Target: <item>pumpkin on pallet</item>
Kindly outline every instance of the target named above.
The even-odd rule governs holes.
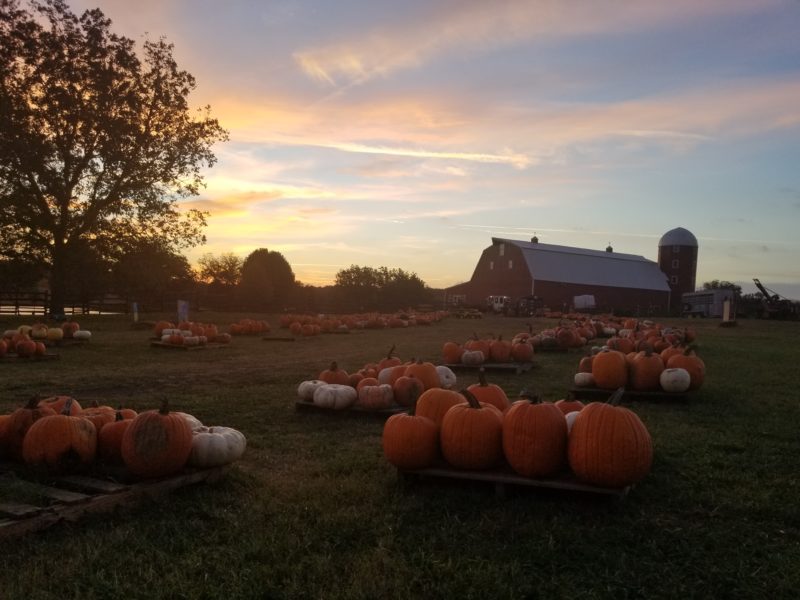
[[[243,433],[234,428],[222,426],[200,427],[192,432],[192,442],[188,465],[201,468],[208,468],[226,465],[238,460],[244,453],[246,446],[246,439]]]
[[[400,413],[393,415],[385,422],[382,437],[382,443],[384,455],[389,462],[399,469],[413,470],[426,468],[432,465],[438,454],[439,443],[438,430],[436,423],[429,418],[416,413],[417,398],[414,398],[408,413]]]
[[[618,405],[625,388],[619,388],[609,399],[607,403],[591,402],[582,409],[575,418],[568,440],[568,460],[571,469],[579,479],[595,485],[613,488],[621,488],[640,481],[650,470],[653,456],[652,440],[646,427],[633,411]]]
[[[504,416],[502,431],[503,452],[506,459],[515,472],[526,477],[549,477],[561,471],[566,464],[567,427],[564,413],[552,403],[542,403],[537,395],[522,397],[513,403]]]
[[[123,435],[121,453],[125,465],[131,473],[143,477],[159,477],[173,474],[184,468],[192,449],[192,429],[187,420],[180,415],[169,411],[168,401],[164,400],[160,409],[142,412],[134,418]]]
[[[91,421],[72,414],[73,399],[69,399],[60,414],[49,415],[36,420],[30,427],[24,437],[22,449],[22,457],[26,464],[33,466],[43,465],[57,471],[69,469],[75,461],[84,465],[90,464],[95,458],[97,442],[97,431]]]
[[[440,442],[442,454],[447,462],[452,466],[459,469],[482,470],[497,466],[503,458],[502,441],[503,413],[492,404],[480,403],[472,393],[465,389],[461,393],[467,400],[453,406],[447,411],[442,419],[440,433]]]

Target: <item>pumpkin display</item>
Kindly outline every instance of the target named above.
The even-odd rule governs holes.
[[[92,406],[87,407],[80,412],[80,416],[89,420],[94,424],[98,432],[103,428],[103,426],[114,421],[116,417],[117,410],[110,406],[101,406],[95,401]]]
[[[510,342],[502,339],[502,336],[498,336],[496,340],[491,341],[489,345],[489,360],[496,363],[506,363],[511,361],[512,345]]]
[[[353,387],[343,384],[327,384],[317,388],[314,392],[312,400],[315,405],[324,408],[339,410],[347,409],[354,405],[358,397],[358,393]]]
[[[73,338],[75,333],[80,330],[80,326],[75,320],[70,320],[62,323],[61,327],[63,331],[63,337],[67,339]]]
[[[441,423],[440,440],[442,455],[449,464],[458,469],[483,470],[496,466],[503,458],[502,436],[503,424],[503,415],[497,407],[487,404],[481,404],[469,390],[463,390],[462,395],[466,398],[466,402],[462,402],[451,407],[444,416]]]
[[[203,468],[210,468],[229,464],[241,458],[246,448],[246,439],[243,433],[231,427],[217,426],[202,427],[192,432],[192,446],[188,461],[188,465]]]
[[[392,386],[388,384],[377,384],[379,385],[365,386],[357,391],[357,398],[356,405],[367,410],[381,410],[389,408],[394,404],[394,395]]]
[[[533,361],[534,351],[533,344],[526,340],[524,341],[519,341],[512,343],[511,352],[511,357],[514,362],[527,363]]]
[[[26,405],[13,411],[6,420],[3,430],[0,434],[0,454],[6,455],[16,460],[22,460],[22,449],[24,437],[32,424],[41,418],[57,414],[53,409],[47,406],[40,406],[38,399],[32,398]]]
[[[64,332],[62,328],[58,327],[53,327],[47,329],[45,338],[49,341],[56,342],[62,340],[64,336]]]
[[[552,403],[541,403],[537,396],[515,401],[504,415],[502,426],[502,444],[505,457],[512,469],[519,474],[526,477],[544,477],[551,476],[564,468],[566,462],[567,426],[564,413]]]
[[[662,389],[667,392],[676,393],[686,392],[689,388],[691,384],[691,377],[688,371],[682,368],[667,368],[662,371],[659,378],[659,382]]]
[[[485,371],[482,367],[478,372],[479,382],[471,385],[466,389],[470,392],[477,398],[479,402],[491,404],[497,407],[500,411],[504,412],[509,409],[511,404],[504,390],[495,384],[489,383]]]
[[[192,448],[192,429],[188,421],[182,415],[170,412],[167,400],[164,400],[160,409],[141,412],[131,421],[122,438],[121,451],[123,462],[130,472],[140,477],[160,477],[170,475],[179,471],[185,466]]]
[[[650,470],[653,455],[652,440],[646,427],[634,412],[618,404],[624,392],[624,388],[619,388],[609,399],[608,403],[592,402],[586,405],[575,418],[568,440],[568,461],[573,472],[579,479],[595,485],[613,488],[621,488],[641,480]]]
[[[431,465],[437,457],[439,445],[438,427],[430,418],[416,414],[417,400],[415,399],[412,403],[408,413],[400,413],[393,415],[387,419],[384,425],[382,437],[382,443],[384,455],[389,463],[400,469],[412,470],[425,468]]]
[[[97,443],[97,432],[95,426],[88,420],[71,414],[72,398],[65,405],[61,414],[54,414],[40,418],[31,425],[24,437],[22,449],[22,457],[25,463],[34,466],[43,465],[55,470],[63,470],[70,467],[74,461],[84,464],[89,464],[95,459]]]

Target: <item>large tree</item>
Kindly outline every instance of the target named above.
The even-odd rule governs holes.
[[[335,277],[335,285],[343,301],[360,309],[381,309],[392,310],[430,302],[431,292],[424,282],[414,273],[410,273],[400,269],[390,269],[386,267],[373,268],[352,265],[348,268],[338,271]]]
[[[0,257],[35,259],[49,268],[53,313],[61,311],[73,248],[88,243],[103,258],[119,259],[131,243],[150,242],[174,250],[204,243],[205,214],[196,210],[181,211],[176,201],[197,194],[203,182],[202,169],[215,163],[212,144],[227,139],[227,132],[213,119],[207,106],[195,112],[189,109],[188,97],[195,87],[195,79],[174,62],[172,45],[162,40],[145,42],[138,53],[133,40],[111,33],[111,23],[98,8],[75,16],[62,0],[29,1],[24,9],[18,0],[0,0],[0,229]]]
[[[242,298],[248,307],[261,310],[284,307],[293,290],[295,283],[295,276],[288,262],[280,252],[259,248],[246,257],[242,266],[240,288]]]

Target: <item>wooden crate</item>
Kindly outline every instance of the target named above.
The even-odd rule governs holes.
[[[578,480],[571,473],[565,473],[557,477],[545,479],[537,479],[525,477],[517,474],[507,466],[502,467],[496,470],[484,471],[462,470],[453,468],[448,465],[440,465],[424,469],[414,470],[398,470],[398,476],[403,485],[409,486],[414,481],[428,479],[475,482],[492,486],[496,495],[500,497],[507,497],[509,488],[545,490],[552,492],[563,492],[598,497],[621,499],[627,496],[631,486],[627,486],[623,488],[607,488],[584,483]]]
[[[634,400],[643,401],[684,401],[689,397],[689,392],[644,391],[626,390],[623,392],[622,401],[630,401]],[[611,390],[599,388],[581,387],[575,386],[568,391],[574,398],[582,400],[594,400],[603,401],[608,399],[616,390]]]
[[[76,521],[90,514],[108,511],[120,506],[132,506],[145,499],[157,499],[178,488],[203,482],[218,481],[228,469],[228,465],[207,469],[187,469],[174,476],[149,480],[129,480],[125,476],[118,478],[108,475],[69,475],[45,478],[35,477],[21,466],[4,463],[0,467],[0,486],[3,478],[24,480],[26,485],[42,501],[35,504],[8,502],[0,502],[0,539],[10,538],[41,530],[64,521]]]
[[[316,406],[313,402],[299,399],[295,403],[295,409],[299,411],[315,412],[319,413],[335,415],[354,415],[368,417],[376,417],[387,418],[395,414],[404,413],[408,412],[409,408],[398,405],[386,409],[378,410],[368,410],[357,406],[347,409],[340,410]]]

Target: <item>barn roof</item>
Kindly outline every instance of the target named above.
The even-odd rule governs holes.
[[[519,247],[534,280],[551,281],[578,284],[666,291],[670,290],[666,276],[656,263],[638,255],[586,249],[492,237],[493,244],[505,243]]]

